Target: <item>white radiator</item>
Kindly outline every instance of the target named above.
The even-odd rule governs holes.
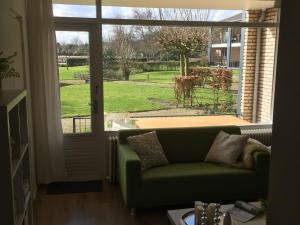
[[[109,158],[108,160],[109,164],[108,173],[109,171],[108,178],[109,182],[113,183],[117,183],[118,181],[118,168],[117,159],[118,141],[118,137],[114,135],[108,137],[109,147],[109,152],[108,156]]]
[[[268,125],[269,126],[249,126],[241,127],[241,133],[259,141],[265,145],[267,146],[271,146],[272,142],[272,127]]]

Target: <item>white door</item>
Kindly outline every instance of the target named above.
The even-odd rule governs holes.
[[[80,24],[65,25],[56,25],[56,31],[57,51],[59,68],[60,90],[61,112],[62,123],[64,135],[64,145],[66,164],[69,180],[82,180],[103,179],[105,175],[104,144],[104,139],[102,95],[101,61],[100,54],[96,54],[102,50],[98,39],[99,36],[97,26],[88,24],[84,25]]]

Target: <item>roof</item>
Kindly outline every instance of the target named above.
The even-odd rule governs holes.
[[[261,9],[272,8],[275,4],[275,0],[215,0],[183,0],[185,1],[177,0],[163,0],[165,1],[157,0],[142,0],[144,1],[138,0],[102,0],[102,4],[105,6],[130,7],[139,7],[162,8],[191,8],[214,9],[242,10],[257,9]],[[82,5],[80,4],[87,5],[95,5],[95,0],[51,0],[55,4],[67,4]]]
[[[224,19],[221,21],[228,22],[235,22],[242,21],[243,17],[243,13],[239,13],[237,14],[232,16]]]

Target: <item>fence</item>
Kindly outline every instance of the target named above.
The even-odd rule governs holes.
[[[84,133],[91,132],[91,117],[81,117],[77,116],[79,117],[73,117],[73,133]]]
[[[161,61],[159,62],[136,62],[133,67],[144,72],[159,71],[179,71],[180,69],[180,62],[178,61]],[[189,63],[191,67],[194,66],[207,66],[207,63],[202,61],[195,61]]]

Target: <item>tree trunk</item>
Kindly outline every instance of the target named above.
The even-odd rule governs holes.
[[[188,76],[189,74],[189,56],[187,53],[185,56],[184,54],[185,66],[185,76]]]
[[[126,81],[129,81],[130,73],[130,71],[127,66],[124,68],[124,77]]]
[[[180,54],[180,68],[181,76],[185,76],[185,68],[184,55],[182,54]]]
[[[68,55],[66,57],[66,63],[67,69],[68,71],[69,67]]]
[[[124,77],[126,81],[129,81],[129,75],[131,74],[126,71],[124,74]]]

